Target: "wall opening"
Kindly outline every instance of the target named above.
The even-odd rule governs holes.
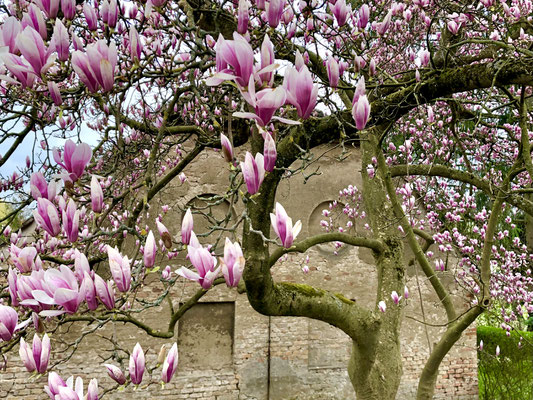
[[[233,368],[235,302],[204,302],[194,305],[179,321],[178,326],[179,370],[216,370]]]

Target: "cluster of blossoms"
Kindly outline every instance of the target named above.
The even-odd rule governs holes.
[[[319,225],[328,232],[337,231],[343,233],[348,233],[356,231],[357,227],[357,221],[362,220],[366,217],[366,213],[362,209],[362,194],[355,185],[351,185],[339,191],[339,199],[329,204],[328,209],[322,210],[322,214],[325,219],[321,220]],[[342,243],[335,242],[336,251],[342,247]],[[368,229],[368,224],[365,224],[365,229]]]

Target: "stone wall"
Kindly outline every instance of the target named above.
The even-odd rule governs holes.
[[[207,400],[298,399],[355,399],[346,369],[350,351],[350,340],[344,333],[322,322],[301,318],[269,317],[260,315],[249,306],[245,295],[219,285],[202,298],[202,304],[191,310],[178,325],[174,340],[153,339],[135,327],[118,323],[110,324],[85,337],[67,363],[58,365],[57,372],[65,378],[72,374],[83,377],[87,385],[89,378],[98,377],[101,390],[114,387],[101,364],[115,350],[107,337],[115,338],[124,349],[130,350],[139,341],[146,353],[148,367],[154,367],[160,346],[165,343],[170,346],[177,337],[181,357],[177,376],[162,389],[157,383],[134,390],[130,387],[124,391],[105,394],[107,399],[203,399]],[[365,306],[373,307],[376,300],[375,270],[370,252],[360,248],[343,248],[334,256],[331,246],[323,245],[310,251],[309,274],[302,273],[304,255],[289,255],[273,268],[274,279],[311,284],[339,292]],[[324,155],[312,166],[320,172],[305,184],[300,175],[283,182],[278,192],[278,198],[294,221],[302,219],[303,227],[301,237],[317,232],[322,210],[328,202],[337,198],[338,191],[350,184],[361,186],[359,181],[360,159],[358,149],[351,149],[343,163],[336,162],[338,151],[322,148],[316,152]],[[421,324],[422,319],[436,326],[445,322],[444,311],[437,306],[438,301],[425,277],[409,266],[407,280],[411,295],[408,301],[400,303],[406,315],[401,332],[402,353],[404,358],[404,372],[397,399],[413,399],[421,369],[429,354],[428,347],[438,340],[442,328]],[[161,204],[170,204],[171,211],[163,220],[171,232],[178,236],[183,207],[197,195],[223,192],[228,180],[228,168],[219,154],[203,154],[187,173],[189,181],[182,185],[178,184],[166,191],[152,204],[150,222],[159,213]],[[445,358],[438,381],[436,399],[477,399],[477,363],[475,347],[475,330],[473,326]],[[32,377],[21,368],[16,351],[10,355],[7,371],[0,373],[0,398],[33,400],[47,398],[42,389],[46,382],[46,377]],[[53,334],[52,363],[70,355],[65,349],[66,343],[95,327],[80,323],[68,328],[68,332]],[[164,302],[162,306],[142,312],[140,318],[148,325],[166,330],[170,306]],[[175,308],[199,288],[196,283],[180,281],[173,289],[172,299]],[[142,288],[141,295],[148,299],[156,298],[165,288],[154,274],[153,283]],[[443,277],[459,305],[464,301],[451,275]],[[172,260],[159,259],[161,267],[187,265],[182,256]],[[153,381],[158,383],[161,367],[153,369]],[[143,386],[151,380],[145,375]],[[126,371],[128,362],[125,357],[123,366]],[[196,227],[203,223],[195,218]]]

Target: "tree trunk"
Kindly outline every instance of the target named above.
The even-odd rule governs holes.
[[[402,361],[400,345],[400,331],[402,319],[401,307],[392,302],[390,295],[393,290],[401,293],[400,288],[403,287],[405,269],[403,259],[403,244],[400,240],[389,239],[386,251],[375,257],[378,279],[377,303],[382,300],[386,302],[387,306],[386,312],[375,311],[379,316],[381,322],[378,330],[367,329],[367,335],[354,339],[352,343],[352,351],[348,368],[349,375],[358,400],[391,400],[395,399],[402,375]]]
[[[370,178],[366,172],[366,165],[372,165],[372,159],[380,149],[374,136],[370,134],[361,142],[362,157],[363,197],[368,220],[371,227],[374,238],[380,238],[385,244],[386,250],[380,254],[374,254],[377,271],[377,287],[375,312],[380,320],[380,326],[378,331],[368,331],[366,337],[373,337],[372,343],[362,342],[354,337],[348,372],[358,400],[391,400],[395,399],[402,375],[402,361],[399,341],[402,316],[401,308],[391,300],[391,292],[402,293],[405,280],[405,271],[403,243],[396,225],[393,221],[397,220],[387,197],[384,182],[379,174]],[[388,309],[383,313],[378,310],[377,303],[384,300]]]
[[[402,362],[399,341],[395,334],[386,329],[378,331],[378,341],[375,350],[369,349],[363,344],[359,344],[353,341],[351,355],[348,368],[349,376],[357,396],[357,400],[378,400],[395,399],[402,375]]]

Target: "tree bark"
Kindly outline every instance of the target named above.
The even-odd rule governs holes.
[[[368,331],[367,336],[372,338],[372,342],[353,340],[351,357],[349,363],[348,372],[358,400],[372,400],[395,399],[402,375],[402,361],[400,344],[401,308],[391,303],[384,314],[379,312],[381,319],[380,329],[376,331]],[[403,281],[403,250],[401,243],[395,248],[385,252],[383,257],[377,259],[378,274],[383,292],[387,291],[389,287],[397,287],[398,283]]]

